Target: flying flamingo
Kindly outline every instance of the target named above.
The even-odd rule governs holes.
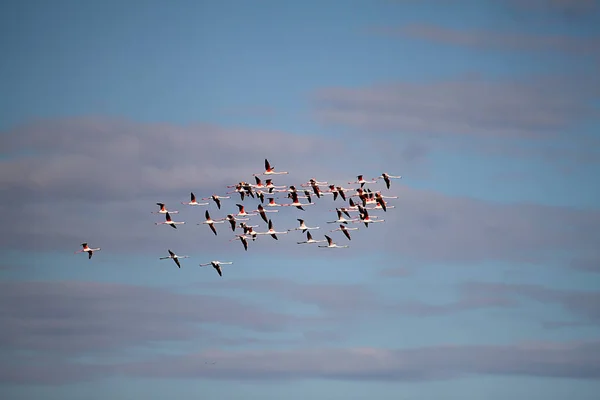
[[[101,250],[101,248],[91,248],[89,247],[87,242],[85,242],[81,244],[82,248],[81,250],[74,252],[74,254],[82,253],[83,252],[87,252],[88,254],[88,259],[91,259],[93,255],[93,252]]]
[[[341,225],[340,223],[339,228],[332,230],[329,232],[342,231],[347,238],[349,239],[347,240],[351,240],[351,237],[349,231],[352,230],[356,230],[360,229],[356,227],[354,228],[348,228],[342,224]]]
[[[338,245],[335,243],[333,241],[329,236],[325,235],[324,235],[327,240],[328,244],[329,245],[324,246],[320,245],[317,247],[328,248],[345,248],[349,247],[348,245],[344,245],[342,246]]]
[[[271,193],[275,190],[280,191],[276,189],[284,189],[288,186],[283,185],[281,186],[277,186],[273,184],[272,179],[266,179],[265,183],[265,187],[269,190],[269,193]]]
[[[202,200],[213,200],[219,209],[221,208],[221,203],[220,199],[228,199],[231,197],[229,196],[221,196],[214,194],[210,197],[202,198]],[[207,202],[206,204],[208,204]]]
[[[254,176],[259,175],[277,175],[288,174],[288,172],[275,172],[275,168],[272,166],[270,164],[266,158],[264,163],[265,169],[265,171],[259,174],[254,174]]]
[[[181,202],[181,204],[193,206],[203,205],[207,205],[210,203],[198,203],[195,196],[193,192],[190,193],[191,200],[188,202]]]
[[[350,184],[358,184],[362,185],[360,186],[361,188],[366,184],[375,183],[378,181],[374,179],[371,181],[367,181],[363,179],[363,175],[358,175],[357,177],[357,181],[353,182],[347,182]]]
[[[233,262],[228,262],[214,261],[209,262],[211,263],[202,264],[198,264],[202,267],[212,265],[213,268],[218,272],[219,276],[222,276],[221,265],[233,264]]]
[[[209,225],[210,229],[212,230],[215,235],[217,235],[217,233],[216,229],[214,225],[216,223],[223,223],[226,221],[224,220],[212,220],[212,218],[211,218],[208,210],[205,211],[205,216],[206,220],[198,225],[205,224]]]
[[[173,259],[173,260],[177,265],[180,269],[181,267],[179,260],[179,259],[188,258],[190,257],[188,256],[179,256],[177,255],[169,249],[168,251],[170,255],[167,257],[160,257],[161,260],[168,259]]]
[[[245,218],[237,218],[232,214],[228,214],[225,219],[222,220],[227,221],[229,221],[232,231],[235,232],[236,221],[241,220],[246,221],[249,219]]]
[[[367,227],[368,229],[368,224],[371,223],[377,223],[386,221],[383,219],[377,219],[375,220],[370,217],[367,210],[365,208],[361,207],[359,208],[360,212],[360,221],[355,221],[359,223],[363,222],[366,228]]]
[[[323,185],[327,185],[329,183],[325,181],[323,182],[318,181],[314,178],[311,178],[308,182],[304,183],[301,184],[302,187],[306,187]]]
[[[300,226],[292,229],[288,229],[288,231],[299,230],[301,230],[303,233],[309,230],[321,229],[318,227],[310,227],[306,226],[304,220],[302,219],[297,219],[299,222]]]
[[[299,202],[297,193],[293,192],[292,194],[291,192],[292,198],[292,203],[283,205],[286,206],[294,206],[299,209],[305,211],[303,207],[301,206],[312,205],[316,204],[311,202],[307,203],[301,203]]]
[[[239,211],[236,216],[254,216],[258,214],[254,214],[248,213],[245,210],[245,209],[244,205],[240,204],[236,204],[236,205],[239,209]]]
[[[248,248],[248,244],[247,239],[245,235],[236,235],[235,238],[230,240],[231,241],[233,241],[239,239],[242,243],[244,247],[244,248],[246,252]]]
[[[253,210],[253,212],[258,212],[262,219],[267,223],[268,223],[268,219],[266,215],[267,212],[277,212],[280,210],[265,210],[265,209],[260,203],[257,208],[257,210]]]
[[[276,203],[275,202],[274,198],[268,198],[269,202],[264,206],[273,207],[279,207],[284,206],[284,205]]]
[[[373,179],[384,179],[387,189],[390,189],[391,181],[391,179],[402,179],[402,176],[393,176],[386,173],[382,173],[382,175]]]
[[[180,212],[178,211],[171,211],[167,210],[164,203],[157,203],[155,204],[159,206],[159,211],[155,212],[151,212],[151,213],[156,214],[166,214],[168,213],[173,214],[177,214]]]
[[[342,213],[339,209],[336,208],[337,216],[338,214],[338,219],[334,221],[329,221],[326,223],[339,223],[348,224],[348,222],[354,222],[359,220],[354,219],[346,220]]]
[[[183,221],[179,222],[172,221],[169,211],[165,215],[165,221],[163,222],[158,222],[154,223],[157,225],[166,224],[164,225],[169,225],[174,228],[177,229],[177,226],[175,225],[186,224]]]
[[[316,240],[314,239],[309,231],[306,232],[307,240],[305,241],[297,242],[297,244],[310,244],[324,242],[327,240]]]
[[[287,234],[288,232],[286,231],[282,232],[278,232],[274,230],[272,220],[269,219],[268,224],[268,231],[264,232],[257,232],[257,234],[262,235],[269,235],[275,239],[275,240],[279,240],[278,239],[276,235],[279,234]]]

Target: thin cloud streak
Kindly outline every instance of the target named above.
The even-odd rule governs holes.
[[[585,55],[600,56],[600,37],[583,37],[560,35],[541,35],[484,30],[461,30],[442,26],[427,24],[409,24],[403,26],[373,27],[368,31],[376,34],[390,36],[407,37],[426,40],[438,43],[472,47],[479,49],[495,49],[511,51],[517,50],[532,51],[555,51]]]

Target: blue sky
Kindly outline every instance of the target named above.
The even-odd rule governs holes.
[[[485,399],[595,398],[599,390],[597,354],[600,348],[600,283],[598,162],[599,126],[600,3],[586,0],[497,1],[230,1],[115,1],[3,2],[0,6],[0,164],[0,188],[9,213],[2,213],[4,261],[0,265],[0,395],[9,399],[144,398],[206,398],[321,399],[463,399],[466,392]],[[350,249],[331,250],[295,244],[306,237],[296,230],[278,238],[261,237],[245,252],[226,224],[217,225],[218,236],[200,223],[207,208],[215,219],[236,211],[237,193],[222,201],[222,208],[182,205],[193,191],[198,198],[229,192],[225,186],[253,179],[266,158],[283,174],[272,177],[277,185],[298,185],[312,177],[352,188],[355,176],[403,175],[387,190],[381,181],[372,187],[398,199],[387,199],[393,210],[371,212],[387,221],[351,232],[350,242],[330,223],[342,201],[324,197],[302,211],[289,206],[270,215],[277,230],[290,230],[303,217],[317,240],[327,234]],[[156,201],[181,212],[172,218],[187,222],[176,230],[157,225]],[[223,266],[223,277],[197,265],[216,259],[235,263]],[[75,252],[84,240],[101,249],[91,260]],[[170,249],[189,257],[178,270],[171,260],[159,260]],[[261,219],[251,217],[259,232],[267,230]],[[243,203],[250,212],[259,202],[248,198]]]

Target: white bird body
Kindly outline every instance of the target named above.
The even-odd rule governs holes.
[[[180,259],[189,258],[189,256],[179,256],[177,255],[169,249],[168,248],[169,256],[167,257],[160,257],[160,260],[169,259],[173,259],[173,260],[180,269],[181,267],[179,260]]]
[[[165,225],[169,225],[174,228],[177,229],[177,225],[185,224],[186,223],[182,221],[178,221],[178,222],[172,220],[169,213],[167,212],[165,215],[165,221],[161,222],[157,222],[154,224],[159,225],[163,224]]]
[[[310,244],[317,243],[326,242],[326,240],[317,240],[313,239],[311,234],[308,230],[306,233],[307,237],[307,240],[305,241],[297,242],[297,244]]]
[[[340,246],[333,242],[333,241],[329,236],[325,235],[326,239],[327,239],[328,245],[324,246],[320,245],[317,247],[326,248],[347,248],[350,246],[346,245]]]
[[[150,213],[157,214],[168,214],[166,213],[173,214],[177,214],[180,212],[178,211],[173,211],[167,210],[167,209],[164,203],[157,203],[155,204],[159,206],[159,211],[153,212]]]
[[[185,205],[196,206],[203,205],[207,205],[210,203],[201,203],[197,202],[196,198],[193,192],[191,192],[190,195],[190,201],[188,202],[180,202]]]
[[[220,266],[223,265],[233,264],[233,262],[223,262],[216,260],[210,262],[209,263],[199,264],[201,267],[207,266],[211,266],[218,272],[219,276],[222,276],[222,271]]]
[[[299,222],[300,226],[295,228],[289,229],[288,230],[288,231],[301,230],[303,233],[309,230],[313,230],[320,229],[320,227],[310,227],[306,226],[304,220],[302,219],[297,219]]]
[[[91,248],[89,247],[87,242],[85,242],[81,244],[82,247],[83,248],[73,253],[76,254],[86,252],[88,253],[88,259],[91,259],[95,251],[99,251],[102,249],[100,248]]]

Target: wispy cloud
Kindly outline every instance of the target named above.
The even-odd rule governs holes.
[[[314,114],[318,120],[327,126],[336,125],[358,129],[365,132],[404,133],[483,137],[498,136],[508,138],[546,138],[576,127],[583,119],[598,120],[600,114],[594,102],[600,95],[600,85],[594,77],[579,76],[532,77],[528,79],[485,79],[472,76],[454,80],[425,83],[401,82],[391,82],[365,87],[331,87],[318,90],[314,98]]]
[[[226,340],[237,340],[240,344],[257,332],[278,332],[307,324],[311,319],[268,311],[248,303],[217,295],[184,294],[158,288],[109,283],[79,282],[0,282],[0,323],[4,328],[0,333],[0,347],[5,349],[53,352],[70,355],[101,351],[121,350],[129,346],[146,346],[156,342],[175,341],[189,341],[202,335],[205,345],[232,344]],[[236,327],[246,333],[236,337],[218,336],[204,329],[202,324],[217,324]]]
[[[459,285],[459,298],[455,301],[444,304],[431,304],[419,301],[402,302],[396,307],[399,311],[413,315],[424,316],[446,315],[465,311],[492,307],[511,308],[523,306],[523,300],[533,300],[547,304],[558,305],[574,316],[579,317],[579,320],[567,322],[555,321],[538,321],[545,327],[575,326],[579,325],[600,324],[600,292],[594,291],[563,290],[550,288],[538,285],[512,284],[489,282],[467,282]]]
[[[467,46],[480,49],[521,50],[559,51],[561,52],[600,56],[600,37],[570,36],[563,34],[547,35],[506,32],[489,30],[475,30],[457,29],[431,24],[411,24],[402,26],[375,27],[368,30],[376,34],[415,38],[440,43],[462,46]]]
[[[328,348],[279,351],[212,351],[199,354],[182,356],[167,356],[148,361],[110,365],[82,365],[78,374],[72,374],[77,364],[60,362],[52,368],[41,368],[35,365],[14,365],[10,368],[0,368],[0,378],[3,382],[37,384],[59,384],[75,380],[115,376],[132,376],[150,378],[198,379],[205,378],[229,380],[264,380],[325,379],[379,381],[430,381],[452,379],[474,374],[527,376],[563,378],[599,379],[600,363],[597,356],[600,346],[599,342],[568,342],[564,343],[534,343],[497,346],[491,345],[469,346],[441,346],[399,350],[364,348],[350,348],[334,349]],[[217,362],[207,366],[206,359]]]

